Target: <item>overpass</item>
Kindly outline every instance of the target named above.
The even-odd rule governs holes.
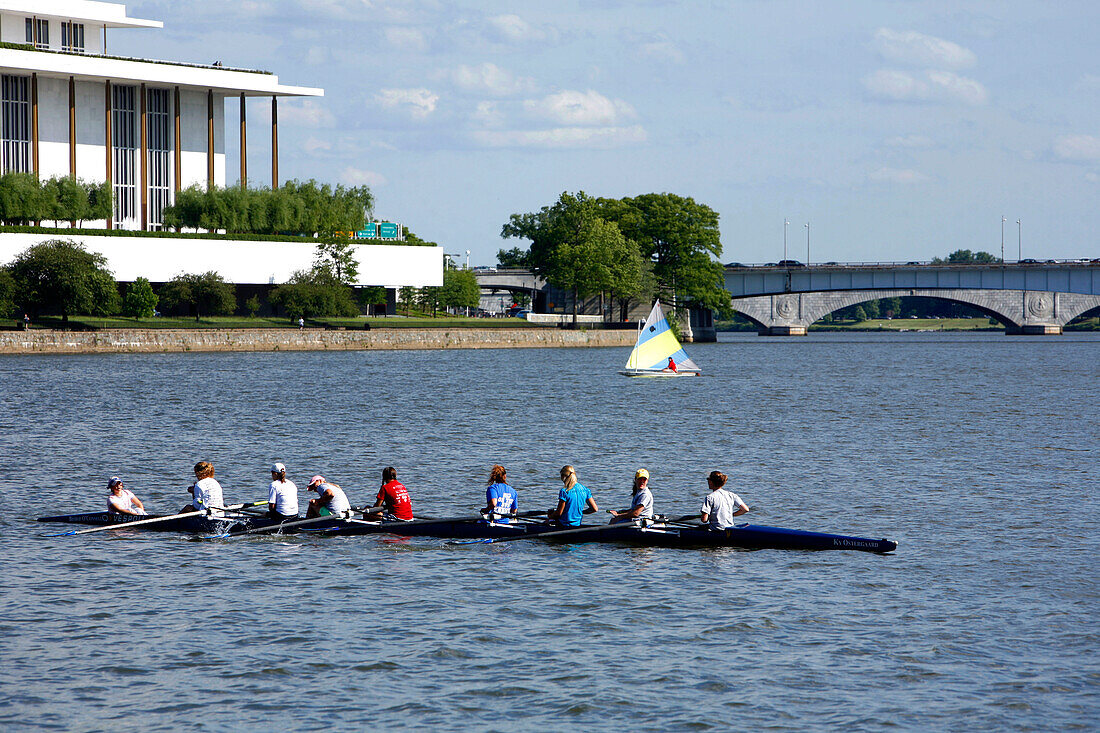
[[[838,309],[881,298],[918,296],[941,299],[970,305],[1005,325],[1007,334],[1059,334],[1066,323],[1100,306],[1100,259],[1088,260],[970,264],[917,263],[834,263],[806,266],[799,263],[756,265],[733,263],[725,267],[725,285],[732,297],[732,309],[754,322],[762,335],[804,335],[809,325]]]

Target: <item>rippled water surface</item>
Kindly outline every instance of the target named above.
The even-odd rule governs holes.
[[[689,349],[709,375],[704,379],[630,380],[617,375],[627,349],[0,357],[0,478],[6,509],[0,521],[0,728],[71,730],[310,730],[377,727],[445,730],[1006,729],[1096,730],[1100,712],[1100,533],[1100,338],[1089,334],[1050,338],[927,334],[823,335],[799,339],[741,337]],[[573,462],[602,507],[624,507],[635,467],[649,468],[659,512],[697,512],[709,470],[723,469],[759,523],[897,539],[895,555],[835,552],[640,549],[613,545],[556,546],[532,542],[448,547],[434,539],[288,537],[209,540],[137,531],[51,538],[33,516],[103,508],[106,477],[119,473],[154,512],[185,504],[191,464],[213,460],[230,501],[266,498],[267,464],[282,459],[301,486],[318,471],[344,486],[357,504],[375,491],[381,466],[395,465],[424,516],[468,515],[481,503],[489,465],[505,463],[524,510],[553,504],[560,465]]]

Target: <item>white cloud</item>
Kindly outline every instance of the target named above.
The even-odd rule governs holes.
[[[934,142],[929,138],[922,135],[911,134],[909,135],[899,136],[891,138],[884,141],[887,146],[913,149],[924,148],[930,148],[934,146]]]
[[[911,72],[887,69],[881,69],[864,78],[863,83],[866,89],[873,95],[880,98],[895,101],[960,102],[971,105],[983,105],[988,99],[988,93],[980,83],[972,79],[944,71]]]
[[[1054,151],[1057,156],[1065,160],[1086,161],[1100,160],[1100,137],[1089,135],[1065,135],[1056,139],[1053,146]]]
[[[1085,174],[1085,179],[1091,183],[1095,183],[1100,182],[1100,174],[1093,172],[1089,172]]]
[[[540,100],[528,100],[523,104],[529,114],[549,119],[565,125],[611,125],[623,118],[632,118],[636,116],[632,106],[621,100],[612,100],[592,90],[584,92],[566,90],[547,96]]]
[[[643,43],[639,48],[639,52],[642,57],[649,58],[660,61],[678,64],[682,64],[685,60],[684,54],[671,41],[664,40]]]
[[[874,35],[874,46],[883,57],[894,62],[927,68],[950,69],[959,69],[971,67],[976,63],[976,55],[968,49],[946,40],[912,31],[896,31],[886,28],[879,28]]]
[[[534,80],[528,77],[517,76],[491,63],[484,63],[478,66],[471,66],[461,65],[454,71],[453,76],[455,83],[463,89],[489,94],[495,96],[504,96],[531,91],[535,86]]]
[[[483,101],[477,104],[476,109],[472,118],[485,127],[503,127],[504,117],[497,102]]]
[[[335,123],[335,117],[317,101],[310,99],[299,101],[280,104],[279,115],[282,122],[309,127],[332,127]]]
[[[379,186],[387,183],[387,179],[382,175],[378,173],[349,166],[344,168],[339,176],[340,182],[350,185],[354,185]]]
[[[920,183],[929,180],[927,176],[915,170],[909,169],[898,169],[886,167],[882,167],[868,174],[868,178],[873,181],[903,184],[909,184]]]
[[[314,137],[309,137],[303,145],[303,149],[308,153],[313,154],[323,151],[329,151],[332,149],[332,145],[330,141],[316,138]]]
[[[426,51],[429,45],[427,36],[421,29],[404,26],[392,26],[385,29],[385,36],[388,43],[393,47],[404,50]]]
[[[439,96],[424,88],[414,88],[410,89],[382,89],[374,98],[383,108],[408,113],[413,119],[424,119],[435,111]]]
[[[487,21],[501,40],[511,43],[518,43],[526,41],[543,39],[546,34],[514,14],[504,14],[491,17]]]
[[[475,131],[472,135],[474,142],[485,147],[583,148],[607,148],[640,143],[648,139],[645,130],[639,125],[622,127],[562,127],[540,130]]]

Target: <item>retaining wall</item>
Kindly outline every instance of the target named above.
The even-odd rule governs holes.
[[[40,330],[0,332],[0,354],[151,353],[175,352],[371,350],[563,347],[606,347],[633,346],[637,333],[632,330],[490,329],[469,329],[378,329],[367,331],[268,329],[191,330],[187,329],[109,330],[91,332],[75,332]]]

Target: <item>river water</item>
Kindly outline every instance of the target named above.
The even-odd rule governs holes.
[[[585,349],[0,357],[0,479],[7,509],[0,520],[0,728],[7,730],[311,730],[352,728],[529,731],[560,730],[893,729],[1096,730],[1100,712],[1100,511],[1100,334],[1026,337],[909,333],[768,339],[746,334],[688,348],[707,378],[635,381],[617,375],[627,349]],[[501,461],[519,491],[521,511],[554,504],[559,466],[572,462],[603,508],[624,508],[635,468],[650,469],[658,512],[697,512],[709,470],[720,468],[752,508],[752,522],[897,539],[898,553],[684,550],[530,543],[448,546],[434,539],[275,537],[204,541],[159,532],[52,537],[32,517],[102,508],[107,477],[120,474],[152,511],[171,511],[186,502],[191,466],[200,458],[214,461],[228,501],[264,499],[270,461],[282,460],[301,487],[317,472],[344,486],[355,504],[368,501],[384,465],[395,465],[420,514],[469,515],[481,504],[489,465]]]

